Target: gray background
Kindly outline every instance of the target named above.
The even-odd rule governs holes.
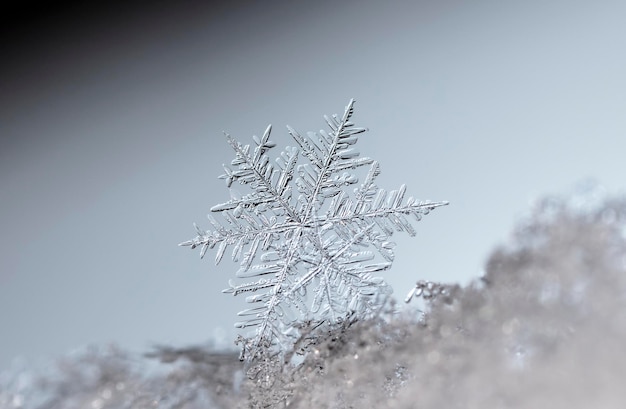
[[[360,139],[360,152],[381,161],[380,187],[392,189],[406,182],[410,194],[421,199],[450,200],[451,206],[436,210],[417,225],[418,238],[397,235],[396,263],[386,276],[401,299],[417,279],[465,282],[478,275],[492,247],[505,240],[513,225],[534,200],[547,193],[561,192],[591,177],[613,192],[623,189],[626,91],[626,4],[622,1],[440,1],[427,2],[373,1],[245,4],[227,6],[188,2],[149,9],[131,8],[99,13],[88,10],[48,19],[46,27],[25,26],[31,33],[14,30],[17,39],[3,61],[0,105],[0,370],[18,356],[37,362],[86,344],[112,341],[139,352],[156,343],[183,345],[211,340],[228,347],[236,331],[231,327],[244,300],[219,293],[237,267],[226,260],[219,266],[176,244],[193,236],[192,221],[208,228],[205,216],[211,206],[229,198],[224,183],[216,178],[233,155],[221,134],[224,129],[244,143],[273,123],[273,139],[281,146],[291,143],[284,126],[288,124],[302,132],[324,128],[323,114],[341,113],[350,98],[357,99],[354,122],[371,130]]]

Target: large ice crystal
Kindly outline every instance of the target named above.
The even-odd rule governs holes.
[[[329,131],[309,132],[305,137],[289,126],[288,130],[298,147],[286,147],[273,163],[267,153],[275,144],[270,141],[271,124],[261,137],[254,136],[254,145],[242,144],[226,133],[226,139],[235,152],[235,157],[221,176],[231,190],[231,199],[210,209],[223,215],[223,223],[209,215],[211,230],[197,229],[198,236],[180,245],[201,248],[201,257],[210,249],[216,248],[215,264],[221,261],[226,251],[230,249],[232,261],[240,263],[235,276],[244,282],[232,282],[224,292],[235,295],[251,294],[245,299],[251,306],[238,314],[244,319],[235,325],[240,328],[252,327],[257,330],[248,337],[243,337],[243,358],[250,362],[266,351],[288,352],[300,335],[301,324],[306,322],[310,326],[339,323],[347,317],[365,318],[376,312],[390,291],[383,279],[375,275],[391,267],[394,256],[390,236],[396,231],[405,231],[412,236],[416,233],[408,218],[418,221],[432,210],[448,203],[418,201],[410,197],[405,200],[406,185],[388,192],[374,184],[381,168],[375,160],[361,156],[355,148],[359,135],[367,130],[351,123],[354,100],[350,100],[342,116],[325,116]],[[239,194],[232,187],[235,182],[248,188],[249,193]],[[361,184],[356,171],[365,166],[370,166]]]

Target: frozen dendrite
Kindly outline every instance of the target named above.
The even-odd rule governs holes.
[[[249,294],[246,300],[251,306],[238,314],[244,319],[235,326],[239,328],[254,327],[254,333],[240,339],[243,345],[242,358],[249,362],[277,353],[289,351],[299,336],[302,322],[313,326],[339,323],[347,317],[365,318],[379,309],[390,291],[384,281],[375,275],[391,267],[394,243],[389,240],[394,231],[405,231],[412,236],[416,233],[408,218],[413,217],[418,221],[432,210],[448,202],[420,202],[411,197],[404,201],[406,186],[388,192],[374,184],[380,172],[379,163],[361,155],[354,147],[360,134],[367,130],[351,123],[354,100],[350,100],[342,116],[324,117],[330,131],[309,132],[305,137],[289,126],[288,131],[299,147],[286,147],[273,163],[267,153],[275,144],[269,140],[271,124],[261,138],[254,136],[254,145],[242,144],[226,133],[226,139],[236,153],[230,167],[224,165],[225,174],[220,176],[231,190],[231,200],[213,207],[210,211],[221,213],[224,221],[208,216],[212,229],[205,231],[196,227],[198,237],[180,244],[192,248],[201,247],[201,258],[209,248],[216,248],[216,265],[230,247],[233,261],[240,264],[235,276],[244,282],[232,282],[224,292],[236,295]],[[356,170],[364,166],[370,166],[363,181],[359,185]],[[236,182],[248,188],[248,193],[242,195],[230,187]]]
[[[433,301],[440,298],[450,299],[452,292],[458,289],[458,285],[449,285],[423,280],[419,280],[413,288],[409,292],[405,298],[405,303],[409,303],[414,298],[421,298],[428,301]]]

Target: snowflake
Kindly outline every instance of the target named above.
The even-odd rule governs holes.
[[[405,185],[388,193],[374,184],[381,167],[373,159],[362,157],[354,147],[360,134],[367,130],[351,123],[354,100],[350,100],[342,116],[324,116],[330,131],[309,132],[305,137],[289,126],[288,131],[299,147],[286,147],[272,164],[267,152],[276,145],[270,141],[271,124],[261,138],[254,136],[254,145],[243,145],[226,133],[226,139],[236,153],[230,167],[224,165],[225,174],[220,176],[231,190],[231,200],[213,207],[211,211],[223,214],[223,223],[208,215],[212,230],[203,231],[196,226],[198,236],[179,245],[201,248],[201,257],[210,249],[217,248],[215,262],[219,264],[228,248],[232,249],[232,260],[240,264],[235,276],[244,282],[230,281],[224,292],[235,295],[251,294],[245,299],[251,306],[238,314],[244,320],[235,324],[238,328],[255,328],[254,332],[241,339],[243,343],[242,358],[250,362],[270,350],[277,353],[289,351],[300,335],[303,322],[314,326],[339,323],[347,317],[363,318],[377,312],[390,291],[384,280],[374,275],[390,268],[394,257],[394,243],[389,240],[394,231],[404,231],[413,236],[415,231],[409,220],[410,215],[418,221],[433,209],[449,203],[417,201],[411,197],[405,201]],[[370,166],[363,183],[359,184],[355,171],[364,166]],[[231,188],[234,182],[248,187],[249,193],[242,195]]]

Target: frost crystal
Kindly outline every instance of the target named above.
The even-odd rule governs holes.
[[[231,282],[224,292],[236,295],[244,293],[251,294],[245,299],[251,306],[238,314],[244,320],[235,324],[238,328],[254,327],[255,332],[243,340],[242,358],[250,362],[266,355],[270,351],[277,353],[289,351],[299,336],[304,323],[315,327],[324,323],[335,324],[349,317],[364,318],[378,310],[390,291],[384,281],[374,275],[389,268],[393,260],[394,243],[389,240],[394,231],[404,231],[412,236],[416,233],[408,218],[412,216],[418,221],[432,210],[448,203],[417,201],[411,197],[404,201],[406,185],[389,192],[375,185],[375,179],[380,172],[379,163],[361,155],[354,147],[360,134],[367,130],[350,123],[354,103],[351,99],[342,116],[324,117],[330,131],[309,132],[305,137],[289,126],[288,131],[299,147],[286,147],[272,164],[267,152],[276,145],[270,141],[271,124],[260,139],[254,135],[254,145],[243,145],[226,133],[226,139],[236,153],[230,167],[224,165],[225,174],[221,175],[229,188],[236,182],[249,188],[249,193],[241,195],[231,188],[231,200],[215,206],[210,211],[223,214],[223,223],[208,215],[212,230],[203,231],[196,226],[197,237],[179,245],[201,248],[201,258],[209,248],[217,248],[215,262],[219,263],[231,247],[232,260],[241,264],[235,275],[244,282]],[[355,171],[362,166],[370,166],[364,180],[360,185]],[[297,164],[302,157],[305,163]]]

